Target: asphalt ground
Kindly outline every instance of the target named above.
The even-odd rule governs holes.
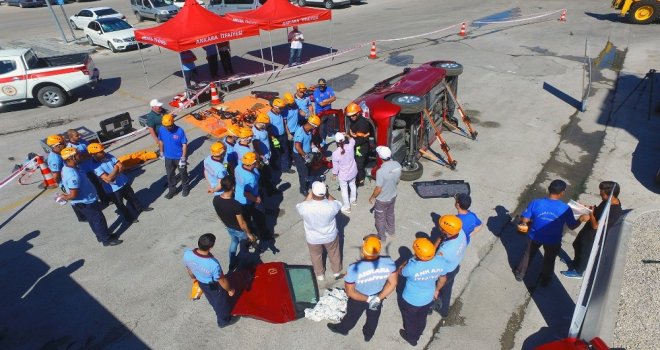
[[[555,15],[526,23],[470,26],[464,39],[449,31],[424,38],[379,44],[379,60],[367,60],[368,47],[323,63],[255,80],[254,86],[226,97],[242,96],[252,89],[285,91],[299,81],[311,83],[321,76],[329,80],[338,95],[337,106],[343,106],[379,81],[401,71],[404,67],[438,59],[454,59],[466,67],[459,83],[459,99],[474,118],[479,137],[476,142],[452,133],[445,135],[459,166],[454,172],[425,160],[423,180],[460,179],[471,182],[474,210],[486,224],[483,231],[473,238],[454,288],[454,300],[447,326],[440,327],[437,313],[430,317],[419,347],[507,349],[528,348],[566,335],[580,281],[556,278],[547,289],[537,289],[535,277],[541,264],[532,268],[524,285],[515,281],[509,269],[522,254],[523,239],[509,223],[531,198],[541,195],[550,180],[559,176],[570,182],[569,196],[595,203],[598,182],[614,178],[622,184],[622,201],[627,208],[643,207],[657,200],[658,187],[650,180],[657,169],[657,113],[646,119],[645,96],[633,96],[618,113],[612,113],[650,68],[658,67],[657,25],[632,26],[619,21],[605,2],[589,1],[576,4],[559,1],[426,2],[386,0],[334,11],[332,47],[343,48],[375,39],[408,36],[490,16],[498,20],[547,12],[568,6],[568,22],[558,22]],[[394,298],[386,301],[375,338],[364,344],[358,326],[346,338],[329,333],[323,324],[302,319],[282,326],[245,318],[230,329],[217,330],[211,309],[205,301],[188,302],[189,281],[181,264],[182,250],[193,247],[199,234],[212,231],[220,238],[214,252],[226,264],[227,235],[212,210],[200,166],[210,144],[203,133],[182,121],[193,151],[189,161],[194,187],[189,197],[164,200],[164,166],[156,161],[131,174],[140,199],[157,209],[141,216],[139,223],[127,227],[109,207],[104,211],[113,228],[122,231],[123,244],[109,249],[98,246],[87,225],[76,223],[71,209],[54,204],[55,190],[40,191],[35,184],[5,186],[0,198],[2,279],[3,310],[12,310],[0,330],[0,344],[12,348],[199,348],[224,347],[263,348],[400,348],[408,345],[397,335],[402,322]],[[52,133],[83,125],[95,129],[101,119],[126,111],[142,115],[150,98],[169,98],[181,89],[176,55],[153,47],[143,51],[151,88],[147,87],[137,51],[113,55],[103,48],[93,55],[104,79],[97,90],[80,92],[81,100],[55,110],[33,105],[11,106],[0,113],[0,167],[6,174],[30,152],[40,151],[37,140]],[[454,213],[453,200],[421,200],[404,181],[397,201],[397,236],[387,242],[385,252],[395,258],[406,257],[415,234],[433,229],[432,214]],[[261,260],[309,264],[301,223],[293,208],[302,198],[290,188],[282,197],[267,200],[268,207],[279,210],[275,225],[278,253],[266,252]],[[361,236],[375,231],[367,200],[374,184],[370,182],[359,191],[358,207],[342,220],[344,265],[356,260]],[[43,33],[35,29],[53,25],[44,9],[19,9],[0,7],[1,29],[15,29],[2,41],[25,41],[28,36],[57,37],[55,32]],[[576,113],[575,103],[581,99],[584,73],[583,59],[587,37],[589,56],[595,59],[610,40],[615,47],[612,63],[598,66],[586,113]],[[256,73],[262,66],[252,50],[259,45],[255,38],[231,43],[237,66]],[[323,23],[302,27],[308,42],[320,46],[318,54],[330,46],[329,24]],[[148,136],[110,150],[116,155],[154,147]],[[128,15],[128,1],[103,1]],[[564,250],[570,255],[574,232],[566,233]],[[273,32],[273,42],[282,45],[284,32]],[[276,48],[276,60],[286,53],[286,48]],[[296,176],[285,176],[284,181],[296,185]],[[557,261],[556,274],[566,268]],[[66,10],[88,5],[68,4]],[[36,174],[24,182],[38,182]]]

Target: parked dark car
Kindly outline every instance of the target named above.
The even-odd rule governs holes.
[[[8,6],[17,6],[22,8],[29,7],[41,7],[45,5],[45,1],[43,0],[6,0]]]

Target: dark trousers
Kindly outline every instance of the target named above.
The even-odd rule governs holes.
[[[584,273],[594,244],[595,238],[595,233],[593,232],[582,233],[582,230],[577,236],[573,243],[573,247],[575,252],[575,256],[573,260],[572,266],[576,271],[580,273]]]
[[[178,173],[182,184],[182,188],[184,191],[188,190],[188,177],[187,166],[179,169],[179,159],[167,159],[167,157],[164,161],[165,165],[167,178],[168,186],[169,193],[175,193],[176,191],[177,178],[176,173],[178,168]]]
[[[210,284],[200,283],[199,285],[216,314],[218,326],[225,326],[231,319],[229,296],[225,290],[217,282]]]
[[[403,325],[406,335],[407,340],[414,343],[418,341],[426,326],[428,313],[432,303],[422,306],[415,306],[410,304],[399,295],[398,300],[399,308],[401,312],[403,321]]]
[[[234,74],[231,58],[231,53],[228,51],[219,51],[220,59],[224,72],[226,75],[230,74]]]
[[[110,233],[105,216],[104,215],[98,202],[95,202],[91,204],[73,204],[74,211],[76,211],[86,218],[89,225],[94,234],[99,242],[104,242],[108,240]]]
[[[208,64],[210,75],[213,78],[217,77],[218,73],[218,56],[217,54],[213,54],[206,57]]]
[[[87,178],[88,178],[95,188],[96,189],[99,200],[103,203],[108,203],[112,200],[112,196],[106,193],[101,183],[101,181],[96,175],[93,171],[91,171],[86,173]]]
[[[338,332],[343,333],[347,333],[354,328],[361,316],[366,310],[366,322],[362,330],[363,334],[368,337],[372,337],[374,334],[377,327],[382,308],[382,303],[378,306],[377,310],[370,310],[367,302],[359,301],[349,298],[347,302],[347,309],[346,313],[337,327]]]
[[[135,195],[134,191],[130,185],[127,184],[118,190],[112,193],[111,200],[116,206],[122,216],[127,220],[131,221],[137,218],[141,210],[142,206]],[[126,204],[124,204],[124,199],[126,200]]]
[[[292,165],[288,135],[284,134],[276,137],[280,144],[280,148],[272,148],[272,153],[271,164],[277,167],[277,170],[284,171],[290,169]]]
[[[265,213],[258,209],[254,203],[248,202],[249,203],[243,206],[243,215],[248,225],[252,228],[254,232],[260,240],[270,240],[272,237],[266,226],[266,222]]]
[[[323,115],[321,120],[321,124],[319,127],[319,132],[322,139],[325,140],[326,137],[330,136],[334,136],[337,131],[336,120],[336,116],[333,114]]]
[[[528,239],[526,250],[520,262],[514,272],[517,277],[524,278],[530,263],[542,245],[544,251],[543,262],[543,266],[541,274],[541,282],[546,283],[550,281],[554,272],[554,268],[555,260],[561,248],[561,243],[557,244],[544,244],[532,241],[531,239]]]
[[[294,153],[293,158],[298,176],[299,180],[300,190],[301,193],[307,193],[308,189],[307,179],[309,175],[309,168],[305,161],[303,157],[296,153]]]
[[[453,286],[455,278],[458,273],[460,269],[460,265],[451,272],[446,275],[447,280],[444,285],[439,294],[439,297],[433,303],[434,308],[438,310],[441,316],[444,318],[448,317],[449,309],[450,305]]]
[[[360,148],[361,157],[356,154],[355,158],[357,165],[358,171],[356,179],[356,183],[359,185],[363,183],[365,179],[366,175],[365,170],[368,158],[369,151],[369,147],[366,143],[359,146]]]
[[[260,174],[259,181],[259,185],[262,189],[261,193],[267,193],[268,195],[272,195],[276,189],[273,183],[273,176],[272,163],[269,163],[269,165],[263,165],[259,170]]]

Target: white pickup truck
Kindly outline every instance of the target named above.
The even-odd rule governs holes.
[[[30,49],[8,49],[0,51],[0,106],[25,102],[29,99],[37,99],[42,105],[53,108],[63,106],[73,90],[85,85],[92,86],[98,81],[99,71],[95,67],[93,60],[87,53],[79,53],[48,57],[39,57]]]

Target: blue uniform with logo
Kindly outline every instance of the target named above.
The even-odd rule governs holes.
[[[286,120],[289,131],[292,135],[295,135],[295,133],[301,126],[300,120],[301,118],[299,114],[299,110],[296,105],[294,108],[288,107],[287,110],[287,116]]]
[[[276,136],[280,136],[285,134],[286,132],[284,124],[284,119],[283,114],[282,112],[278,113],[274,113],[273,111],[268,111],[268,115],[270,119],[270,124],[274,132],[275,137]]]
[[[448,317],[449,307],[455,277],[460,270],[460,264],[465,254],[467,243],[465,231],[460,230],[457,236],[453,239],[444,241],[438,249],[438,257],[442,262],[444,267],[444,271],[442,275],[446,277],[446,281],[441,291],[438,300],[441,304],[439,312],[443,317]]]
[[[203,293],[213,308],[216,314],[218,326],[223,327],[231,320],[230,307],[228,300],[228,293],[219,285],[218,281],[224,277],[223,271],[219,262],[210,252],[206,255],[199,254],[196,249],[192,250],[185,250],[183,258],[184,264],[196,278]]]
[[[53,151],[52,151],[48,153],[47,162],[48,168],[49,168],[51,172],[61,172],[64,165],[64,163],[62,157],[58,154]]]
[[[455,215],[462,221],[462,229],[466,234],[466,241],[469,246],[470,240],[470,235],[474,229],[482,224],[481,220],[473,212],[469,211],[465,214],[459,214]]]
[[[183,145],[188,143],[187,138],[183,129],[175,125],[171,132],[167,127],[161,126],[158,133],[158,137],[163,143],[163,155],[165,159],[180,159],[183,155]]]
[[[115,166],[118,162],[117,158],[110,154],[106,152],[106,157],[101,162],[93,161],[93,170],[96,175],[100,177],[104,174],[109,174],[113,171]],[[128,177],[121,172],[110,185],[104,181],[101,181],[103,187],[106,193],[112,193],[118,191],[128,183]]]
[[[323,111],[331,109],[331,104],[324,106],[322,106],[318,103],[332,97],[336,95],[335,94],[332,88],[327,85],[325,91],[321,91],[319,88],[315,89],[313,94],[314,98],[315,106],[315,113],[318,114]]]
[[[270,144],[269,137],[267,129],[261,130],[255,127],[252,128],[254,134],[253,138],[253,142],[256,141],[255,150],[258,154],[262,156],[266,159],[269,160],[271,156]]]
[[[215,160],[212,156],[208,155],[204,160],[204,171],[207,179],[211,188],[216,188],[221,180],[228,174],[227,170],[225,166],[222,161]],[[216,196],[221,194],[224,192],[222,190],[214,192]]]
[[[438,256],[434,256],[431,260],[425,261],[421,261],[416,258],[411,258],[401,272],[401,276],[406,277],[406,285],[402,294],[403,299],[411,305],[421,307],[429,304],[432,302],[438,278],[447,273],[447,263]]]
[[[303,111],[305,113],[308,118],[310,114],[310,109],[311,101],[309,97],[307,96],[302,97],[304,98],[299,98],[298,96],[294,96],[294,98],[295,102],[299,109]]]
[[[537,199],[532,201],[521,215],[523,217],[532,220],[529,232],[529,237],[532,241],[544,244],[552,244],[556,245],[561,244],[564,224],[570,227],[578,226],[579,222],[574,218],[573,213],[569,206],[564,202],[547,198]]]
[[[248,200],[245,196],[245,193],[250,193],[255,197],[259,196],[259,173],[257,169],[250,171],[241,166],[236,168],[235,173],[236,182],[236,186],[234,196],[235,200],[244,205],[248,204]]]
[[[62,181],[62,185],[67,193],[71,193],[72,188],[77,190],[77,197],[69,200],[75,211],[87,220],[94,234],[99,242],[105,242],[109,239],[110,235],[108,228],[106,219],[97,201],[97,196],[95,188],[85,174],[79,169],[75,167],[64,166],[61,171]]]
[[[296,132],[294,136],[294,153],[299,154],[299,153],[295,145],[296,142],[300,142],[302,146],[303,152],[307,153],[311,152],[311,146],[312,134],[310,131],[309,133],[305,131],[303,127],[300,127]]]

